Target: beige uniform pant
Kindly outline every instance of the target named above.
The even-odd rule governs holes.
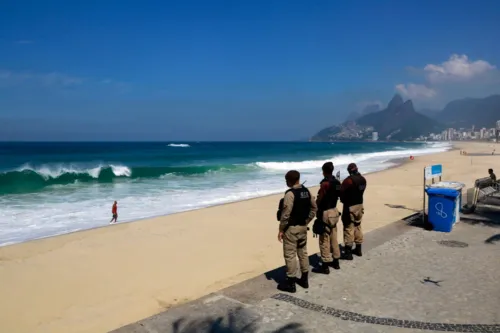
[[[323,263],[329,263],[333,261],[333,259],[340,259],[340,250],[338,241],[337,224],[340,218],[340,214],[336,208],[323,212],[323,221],[327,226],[326,231],[319,235],[319,244],[321,259]]]
[[[344,216],[343,214],[344,236],[344,242],[345,246],[352,246],[354,243],[359,244],[363,244],[363,234],[361,224],[364,213],[364,209],[362,204],[349,207],[349,216]]]
[[[309,272],[309,260],[307,250],[307,226],[290,226],[285,230],[283,237],[283,249],[287,272],[287,277],[296,277],[297,269],[297,256],[298,258],[301,272]]]

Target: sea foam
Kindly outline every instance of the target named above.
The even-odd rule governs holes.
[[[120,176],[130,177],[132,173],[128,167],[121,165],[112,165],[114,164],[105,165],[101,164],[95,167],[87,168],[70,164],[68,165],[61,164],[47,165],[42,165],[37,167],[33,167],[29,164],[25,164],[13,171],[22,172],[33,172],[45,179],[56,179],[66,174],[81,175],[87,175],[93,178],[99,178],[99,176],[104,169],[110,168],[115,176],[119,177]]]
[[[400,149],[403,147],[394,147],[398,150],[391,150],[379,152],[356,154],[345,154],[332,157],[328,159],[315,160],[311,160],[295,162],[282,161],[278,162],[255,162],[256,165],[261,168],[271,170],[278,170],[282,171],[295,169],[296,170],[308,170],[321,168],[324,163],[330,161],[336,166],[339,165],[346,165],[352,162],[361,163],[369,160],[375,162],[383,162],[395,159],[403,158],[411,156],[416,156],[439,152],[448,150],[451,146],[448,144],[435,143],[437,144],[428,144],[427,147],[418,149]]]
[[[166,145],[169,147],[173,147],[186,148],[191,147],[189,146],[191,145],[182,143],[180,144],[173,143]]]

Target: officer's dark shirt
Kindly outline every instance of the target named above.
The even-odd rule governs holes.
[[[293,191],[287,191],[284,197],[284,203],[280,222],[279,231],[283,232],[289,221],[291,212],[292,212],[294,200],[294,196]],[[306,223],[309,223],[315,216],[317,211],[317,207],[314,196],[311,195],[311,210]],[[303,186],[299,184],[292,187],[295,189]]]
[[[341,185],[340,194],[340,199],[344,206],[344,209],[355,205],[363,203],[363,196],[366,186],[366,179],[359,174],[354,175],[354,177],[360,177],[364,184],[364,188],[360,189],[358,184],[355,183],[351,176],[345,179]]]
[[[331,178],[325,178],[321,183],[316,202],[318,207],[318,214],[322,214],[322,212],[326,208],[330,209],[336,207],[340,194],[340,190],[341,184],[337,179],[332,176]],[[335,186],[335,188],[331,189],[330,186]],[[331,201],[326,203],[325,200]]]

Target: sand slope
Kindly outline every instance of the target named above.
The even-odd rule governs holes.
[[[131,223],[122,224],[14,245],[0,248],[0,332],[104,332],[149,316],[181,302],[193,299],[263,273],[283,264],[281,245],[276,239],[278,224],[275,220],[276,205],[281,196],[277,195]],[[461,156],[458,150],[420,157],[399,167],[367,176],[365,232],[412,214],[422,206],[422,176],[424,165],[442,163],[446,180],[462,181],[470,186],[475,178],[486,176],[488,167],[500,168],[500,156]],[[491,152],[490,144],[469,143],[458,145],[470,152]],[[309,250],[310,254],[318,251],[317,240],[310,235]],[[386,205],[394,205],[400,208],[391,208]]]

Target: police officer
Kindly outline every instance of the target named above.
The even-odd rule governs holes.
[[[309,287],[308,280],[309,262],[307,250],[307,226],[311,220],[316,216],[317,207],[314,198],[306,187],[300,184],[300,172],[291,169],[285,176],[286,184],[290,189],[285,192],[279,228],[278,240],[283,243],[283,249],[287,272],[286,273],[287,277],[285,281],[278,284],[278,289],[287,292],[296,292],[295,282],[305,289]],[[297,263],[298,256],[300,269],[302,273],[300,279],[296,279]]]
[[[358,256],[362,256],[362,251],[363,235],[361,226],[361,222],[364,214],[363,199],[363,195],[367,184],[366,180],[358,171],[356,164],[353,163],[349,164],[347,170],[349,175],[343,182],[340,191],[340,199],[343,204],[342,220],[344,228],[344,239],[345,251],[341,259],[349,260],[353,259],[352,253]],[[352,248],[354,242],[356,246],[354,252]]]
[[[339,245],[337,238],[337,224],[340,218],[340,215],[336,207],[339,197],[341,184],[333,175],[334,166],[332,162],[326,162],[322,167],[324,179],[321,181],[316,203],[318,207],[317,218],[314,225],[321,224],[321,227],[318,227],[319,235],[319,245],[322,263],[320,267],[314,270],[316,273],[330,274],[329,265],[336,269],[340,269],[339,263],[339,259],[341,255]],[[315,228],[312,231],[316,233]]]

